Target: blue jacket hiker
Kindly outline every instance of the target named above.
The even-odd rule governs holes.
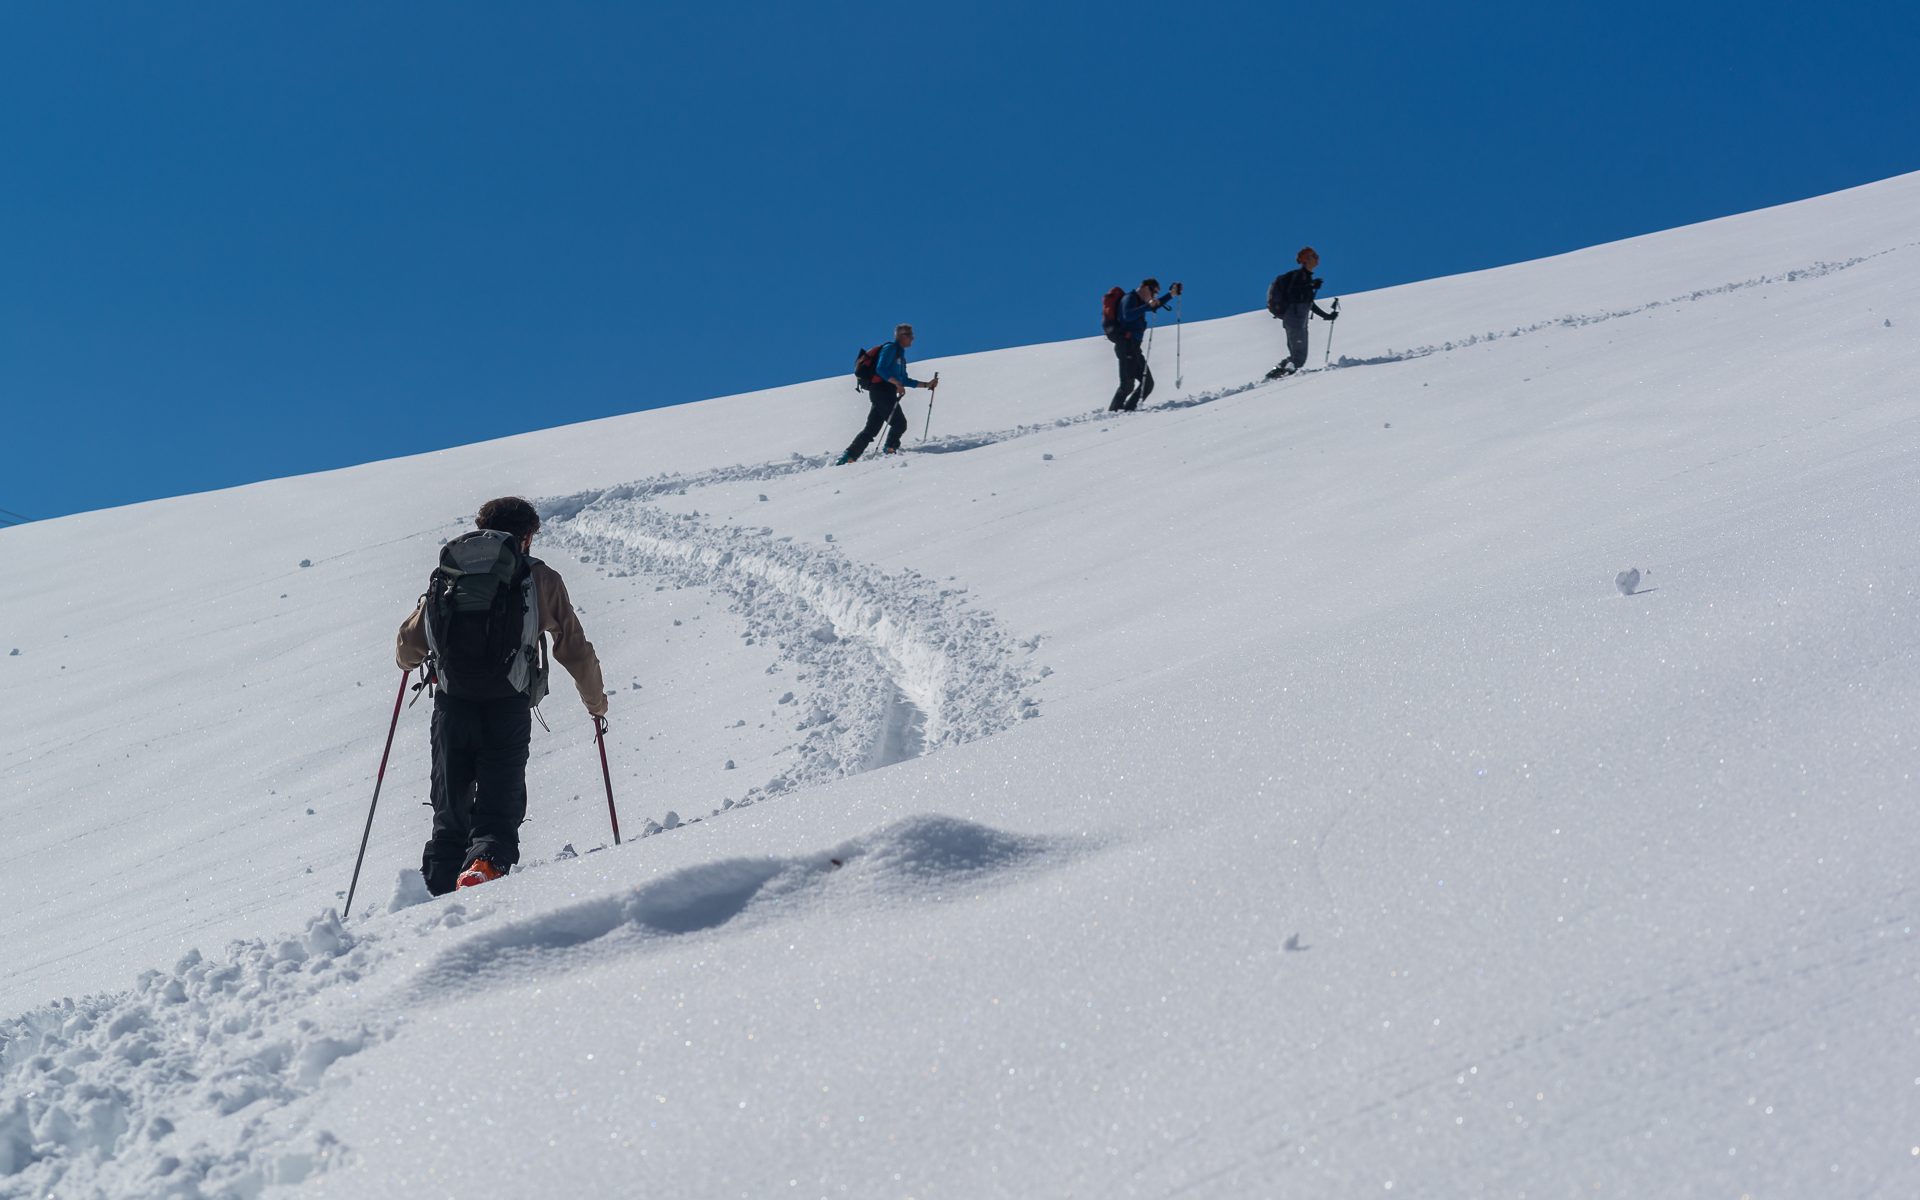
[[[884,453],[892,454],[898,451],[908,423],[901,406],[906,388],[935,388],[937,381],[923,381],[912,378],[908,372],[906,350],[913,345],[914,331],[910,324],[896,326],[893,340],[880,346],[870,375],[859,375],[858,385],[870,395],[870,410],[865,425],[836,462],[841,465],[857,461],[866,451],[883,426],[889,426],[889,434],[884,446]]]
[[[1108,335],[1114,346],[1119,365],[1120,383],[1109,405],[1109,411],[1135,411],[1141,401],[1152,393],[1154,381],[1144,353],[1143,342],[1148,324],[1148,314],[1161,308],[1182,293],[1183,285],[1178,282],[1172,284],[1166,297],[1158,298],[1159,286],[1157,279],[1147,278],[1138,288],[1122,296],[1117,319]]]
[[[907,372],[907,362],[902,344],[899,340],[884,343],[876,360],[875,375],[880,379],[893,383],[896,388],[915,387],[928,387],[929,383],[912,379]],[[912,327],[903,326],[896,330],[896,339],[904,337],[906,346],[912,344]]]

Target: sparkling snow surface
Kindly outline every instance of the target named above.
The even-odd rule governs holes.
[[[0,830],[0,1196],[1334,1197],[1920,1196],[1919,764],[1920,174],[1808,202],[1465,277],[1343,297],[1333,369],[1262,383],[1285,339],[1263,312],[1186,328],[1183,391],[1161,326],[1149,409],[1109,418],[1112,353],[1097,339],[914,364],[944,380],[924,454],[828,468],[865,411],[842,378],[618,418],[414,458],[0,530]],[[491,494],[534,497],[550,519],[535,548],[564,574],[608,674],[613,772],[627,845],[612,849],[591,728],[562,674],[535,737],[522,871],[437,902],[404,877],[426,833],[427,705],[404,712],[352,918],[337,920],[398,680],[390,645],[438,550]]]

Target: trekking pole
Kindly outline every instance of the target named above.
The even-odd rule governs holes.
[[[940,374],[936,372],[933,379],[933,387],[930,387],[929,408],[923,432],[922,442],[926,440],[928,435],[934,403],[937,393],[937,384]]]
[[[617,813],[615,808],[608,764],[604,741],[607,723],[604,715],[594,717],[596,734],[606,791],[615,847],[621,844]]]
[[[1333,332],[1333,322],[1329,322],[1329,332],[1323,360],[1323,370],[1330,361],[1330,355]],[[1332,311],[1337,314],[1340,307],[1340,300],[1336,297],[1332,304]]]
[[[1180,296],[1176,293],[1175,298],[1176,320],[1176,391],[1183,387],[1183,374],[1181,366],[1181,313]]]
[[[346,900],[342,910],[341,919],[345,921],[349,915],[369,838],[374,815],[400,712],[407,685],[408,671],[402,671],[386,745],[380,760],[373,797]]]

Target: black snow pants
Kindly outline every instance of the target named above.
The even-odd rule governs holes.
[[[1288,348],[1288,357],[1296,369],[1305,367],[1308,353],[1308,324],[1312,308],[1311,304],[1299,303],[1285,306],[1282,310],[1282,321],[1286,333]]]
[[[498,699],[459,699],[442,693],[436,696],[431,731],[433,828],[424,850],[422,870],[430,893],[440,895],[454,890],[457,876],[476,859],[485,859],[504,872],[518,861],[518,830],[527,809],[526,771],[530,745],[531,711],[523,695]]]
[[[1109,411],[1135,411],[1141,401],[1152,393],[1154,381],[1140,342],[1130,337],[1123,337],[1114,343],[1116,356],[1119,364],[1119,385],[1109,406]]]
[[[846,450],[846,458],[850,461],[859,460],[884,425],[891,427],[884,448],[888,452],[899,448],[908,424],[903,408],[904,393],[896,393],[891,383],[880,383],[870,391],[870,413],[863,429]]]

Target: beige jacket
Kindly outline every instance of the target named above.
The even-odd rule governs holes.
[[[605,715],[608,705],[600,664],[592,644],[587,640],[561,576],[543,562],[534,559],[533,567],[539,598],[539,622],[542,630],[553,637],[551,657],[565,667],[575,681],[581,700],[591,716]],[[402,671],[412,671],[426,658],[428,651],[422,602],[399,628],[395,657]]]

